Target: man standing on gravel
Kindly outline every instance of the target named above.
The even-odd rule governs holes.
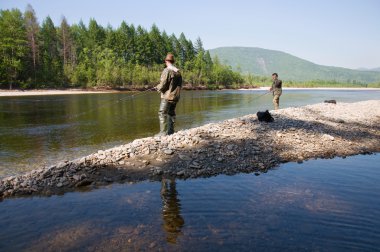
[[[273,102],[275,110],[279,109],[279,100],[282,93],[282,81],[278,79],[278,75],[277,73],[273,73],[272,76],[273,81],[272,86],[269,91],[273,92]]]
[[[174,54],[168,53],[165,59],[166,68],[162,71],[160,82],[156,87],[157,91],[161,93],[161,101],[159,111],[160,132],[155,136],[169,135],[174,133],[175,115],[176,117],[175,111],[176,105],[180,97],[180,93],[182,85],[182,78],[181,74],[177,68],[173,65],[175,61],[174,58]]]

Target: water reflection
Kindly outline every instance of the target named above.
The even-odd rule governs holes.
[[[162,210],[163,228],[166,234],[166,238],[167,242],[172,243],[176,243],[178,235],[181,235],[181,230],[185,223],[183,218],[181,215],[181,206],[180,201],[177,197],[178,193],[176,189],[176,183],[174,179],[163,179],[161,183],[161,196],[163,207],[162,205]]]
[[[380,185],[378,181],[380,177],[380,155],[348,157],[343,159],[310,160],[302,164],[288,163],[263,175],[243,174],[232,176],[223,175],[205,179],[177,180],[165,179],[161,182],[144,182],[133,184],[118,184],[84,193],[68,193],[61,196],[6,199],[0,203],[0,251],[306,251],[378,251],[380,246]]]

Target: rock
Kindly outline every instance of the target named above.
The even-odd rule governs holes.
[[[334,137],[328,134],[324,134],[323,136],[322,134],[322,138],[325,140],[328,140],[333,141],[336,139]]]
[[[190,168],[195,169],[201,169],[201,166],[199,165],[192,164],[188,167]]]
[[[56,186],[59,188],[63,186],[63,185],[60,181]]]
[[[103,180],[106,182],[110,182],[108,183],[115,181],[111,178],[107,177],[103,177]]]
[[[143,160],[142,163],[145,165],[149,165],[150,163],[151,162],[147,160]]]
[[[153,175],[159,175],[163,174],[163,172],[161,168],[157,167],[153,169]]]
[[[227,144],[227,149],[231,151],[232,150],[234,149],[234,145],[230,144],[228,146]]]
[[[164,152],[166,155],[170,155],[174,154],[174,151],[170,149],[165,149]]]
[[[80,181],[82,179],[81,176],[77,175],[74,175],[73,178],[75,181]]]
[[[58,169],[60,169],[66,167],[68,165],[68,161],[64,161],[60,163],[55,167]],[[51,170],[55,168],[54,166],[53,166],[48,169]]]
[[[185,171],[183,170],[180,171],[175,174],[178,176],[183,176],[185,173]]]
[[[84,179],[86,180],[83,180],[75,184],[75,187],[80,187],[90,185],[93,181],[88,179]]]
[[[188,156],[183,154],[179,154],[179,158],[182,160],[186,161],[190,161],[191,159],[192,158]]]

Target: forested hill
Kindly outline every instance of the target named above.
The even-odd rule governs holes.
[[[354,70],[338,67],[324,66],[313,63],[283,52],[253,47],[223,47],[209,50],[212,57],[218,56],[221,62],[232,66],[234,70],[239,70],[243,73],[250,73],[254,75],[267,76],[274,72],[278,72],[281,78],[285,80],[307,81],[312,80],[333,80],[341,82],[352,83],[358,82],[361,83],[370,83],[380,81],[380,72]]]

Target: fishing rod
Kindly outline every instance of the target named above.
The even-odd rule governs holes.
[[[265,93],[258,96],[254,96],[250,98],[249,99],[247,103],[249,103],[266,95],[272,93],[271,91],[269,91],[265,92]]]
[[[150,88],[143,91],[139,91],[136,93],[123,98],[115,99],[117,100],[111,99],[108,100],[113,102],[109,103],[101,104],[85,111],[69,116],[66,117],[69,119],[73,119],[83,115],[94,111],[104,107],[112,105],[118,103],[122,101],[134,99],[136,97],[140,97],[147,94],[150,91],[156,90],[156,87]]]

